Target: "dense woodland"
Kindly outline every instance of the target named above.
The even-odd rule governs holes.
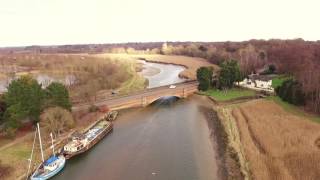
[[[271,64],[276,67],[276,72],[293,76],[301,85],[302,91],[305,97],[305,107],[309,110],[320,113],[320,41],[305,41],[301,39],[293,40],[253,40],[242,42],[169,42],[165,43],[161,42],[143,43],[109,44],[76,45],[54,46],[46,46],[44,47],[36,46],[13,48],[6,48],[0,49],[0,53],[4,54],[22,52],[51,53],[81,53],[85,52],[90,53],[145,53],[152,54],[156,53],[174,55],[183,55],[204,58],[215,64],[219,64],[224,60],[233,59],[237,60],[240,66],[242,75],[247,75],[253,72],[257,72],[264,67]]]
[[[243,75],[247,75],[253,72],[257,72],[264,67],[271,64],[275,66],[278,73],[293,76],[300,85],[303,94],[305,99],[304,102],[306,108],[314,112],[320,113],[320,42],[307,42],[300,39],[292,40],[283,41],[279,40],[261,41],[254,40],[252,41],[237,43],[228,42],[220,44],[193,44],[183,48],[180,46],[167,46],[165,53],[202,57],[207,59],[216,64],[220,64],[222,60],[234,59],[238,61]]]

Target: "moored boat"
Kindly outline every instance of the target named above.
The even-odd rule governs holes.
[[[63,147],[62,152],[66,159],[70,159],[72,157],[85,152],[95,145],[113,129],[113,124],[110,122],[105,119],[107,118],[103,118],[99,120],[90,128],[90,129],[83,133],[80,133],[74,134],[70,141]]]
[[[59,156],[54,155],[52,156],[41,164],[36,170],[30,178],[32,180],[46,180],[56,175],[57,174],[64,168],[66,160],[64,156],[63,155],[59,155]]]
[[[118,114],[118,112],[116,111],[111,111],[109,112],[108,112],[105,118],[109,121],[114,121],[116,118]]]
[[[51,156],[46,160],[44,160],[43,150],[42,149],[41,136],[40,131],[39,124],[37,124],[37,129],[39,137],[40,148],[41,152],[42,162],[36,169],[29,179],[34,180],[46,180],[56,175],[57,174],[64,168],[66,161],[65,157],[62,155],[56,155],[54,149],[53,139],[52,134],[50,134],[51,138],[52,145],[51,147],[53,151],[53,155]],[[31,154],[30,163],[31,165],[32,156]],[[33,155],[33,151],[32,149],[32,153]],[[30,169],[30,164],[29,167]]]

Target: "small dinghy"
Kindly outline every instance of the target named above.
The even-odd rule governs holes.
[[[116,111],[111,111],[107,113],[106,117],[105,117],[107,121],[114,121],[116,118],[118,114],[118,112]]]

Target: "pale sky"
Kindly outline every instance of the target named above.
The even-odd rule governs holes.
[[[283,39],[302,38],[306,40],[320,40],[320,5],[319,0],[0,0],[0,46],[45,45],[100,43],[131,42],[166,41],[239,41],[253,39],[263,39],[278,38]]]

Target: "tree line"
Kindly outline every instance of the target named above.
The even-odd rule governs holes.
[[[21,76],[21,77],[12,81],[9,85],[6,92],[1,97],[0,106],[0,119],[2,124],[4,124],[5,133],[9,136],[14,136],[17,129],[21,127],[25,122],[29,122],[36,123],[40,121],[40,114],[48,114],[44,116],[51,116],[52,118],[42,120],[44,121],[54,121],[65,118],[56,116],[62,113],[61,112],[65,113],[70,114],[71,108],[71,103],[69,99],[69,94],[67,88],[63,84],[56,82],[52,83],[44,89],[41,87],[43,86],[30,76]],[[56,107],[55,112],[50,111],[47,113],[47,110]],[[48,128],[53,124],[50,122]]]
[[[301,39],[296,39],[294,40],[271,40],[267,41],[261,40],[254,40],[243,42],[232,42],[210,43],[195,43],[188,45],[179,45],[177,46],[167,45],[164,54],[173,54],[200,57],[207,59],[212,63],[219,64],[227,59],[234,59],[238,62],[241,72],[242,77],[255,72],[269,65],[269,71],[289,75],[293,77],[295,82],[288,82],[288,84],[295,84],[289,87],[296,89],[298,86],[304,98],[304,104],[305,108],[314,112],[320,113],[320,42],[309,41],[305,41]],[[301,97],[293,97],[299,99]],[[298,82],[299,86],[296,85]]]
[[[198,88],[201,91],[205,91],[209,89],[211,87],[220,89],[225,90],[232,88],[234,86],[235,82],[239,82],[243,79],[240,72],[240,68],[237,61],[232,59],[228,60],[226,60],[220,63],[220,68],[221,68],[218,74],[214,74],[213,71],[212,67],[200,67],[197,71],[197,79],[199,83]]]

